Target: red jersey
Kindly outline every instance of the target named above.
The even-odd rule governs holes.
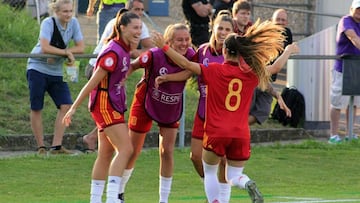
[[[201,64],[201,74],[207,87],[206,107],[205,126],[205,133],[210,137],[248,138],[250,137],[250,130],[248,122],[248,118],[250,106],[254,90],[258,84],[258,78],[251,70],[239,68],[238,63],[226,62],[222,64],[216,63],[209,63],[208,68]]]

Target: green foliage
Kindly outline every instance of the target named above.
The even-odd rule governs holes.
[[[359,151],[360,142],[345,143],[340,145],[329,145],[311,139],[302,143],[285,145],[279,143],[275,145],[253,147],[251,159],[247,163],[243,172],[256,181],[265,198],[265,202],[306,202],[313,198],[314,202],[347,202],[340,199],[354,199],[354,203],[360,201],[360,180],[357,175],[360,164],[356,155]],[[24,203],[83,203],[88,202],[90,188],[91,170],[96,154],[69,156],[59,156],[39,157],[35,155],[0,159],[0,172],[7,175],[0,179],[0,190],[1,202]],[[126,203],[145,203],[158,201],[158,171],[159,165],[158,150],[152,149],[143,151],[138,160],[133,174],[126,189]],[[201,203],[205,201],[205,196],[202,182],[196,173],[189,158],[189,148],[174,150],[175,164],[170,202],[177,203]],[[250,202],[247,191],[232,187],[232,202]]]

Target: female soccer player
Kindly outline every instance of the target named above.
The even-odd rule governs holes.
[[[108,42],[99,54],[95,66],[93,75],[86,85],[82,89],[74,103],[64,117],[63,122],[67,125],[71,124],[71,119],[74,114],[76,109],[89,94],[89,109],[98,129],[98,155],[93,167],[92,175],[90,203],[101,203],[106,177],[108,176],[106,203],[118,202],[118,193],[123,172],[133,150],[124,117],[124,113],[127,109],[126,104],[126,90],[124,84],[125,77],[130,65],[130,44],[138,44],[140,37],[142,23],[138,15],[130,12],[126,12],[122,14],[119,12],[117,16],[113,32],[110,37]],[[115,157],[113,155],[115,149]]]
[[[174,163],[173,154],[179,122],[178,122],[182,114],[182,102],[183,92],[186,81],[178,82],[169,82],[159,88],[155,88],[155,78],[160,75],[175,73],[184,70],[169,59],[160,48],[153,48],[144,53],[132,63],[129,74],[133,71],[140,68],[145,68],[144,74],[136,89],[131,107],[129,119],[130,136],[134,147],[134,151],[124,173],[123,179],[124,188],[127,181],[130,177],[135,165],[136,160],[140,154],[146,137],[146,133],[150,131],[153,120],[157,122],[160,130],[159,139],[160,173],[160,183],[159,188],[160,198],[159,202],[167,203],[171,188]],[[187,26],[179,23],[167,27],[164,34],[165,42],[175,50],[179,54],[187,59],[191,59],[195,52],[191,47],[191,37]],[[124,191],[124,189],[120,189],[120,196]]]
[[[153,38],[155,43],[158,47],[162,47],[163,51],[176,63],[181,67],[202,76],[207,87],[205,122],[202,158],[204,170],[204,183],[206,195],[209,202],[220,202],[219,196],[219,184],[217,176],[217,170],[221,158],[226,156],[227,160],[227,180],[230,185],[242,188],[247,190],[251,198],[253,203],[262,203],[264,200],[254,181],[243,173],[244,166],[246,162],[250,157],[250,130],[248,122],[249,109],[254,89],[258,86],[262,89],[266,89],[270,76],[266,68],[266,64],[274,58],[282,48],[283,37],[281,33],[282,28],[267,21],[262,23],[258,20],[253,27],[249,28],[244,36],[239,36],[235,34],[231,34],[225,39],[223,51],[225,61],[223,64],[217,63],[210,63],[207,65],[191,62],[176,52],[170,47],[164,43],[164,40],[159,33],[155,34]]]

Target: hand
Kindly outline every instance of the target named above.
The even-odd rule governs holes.
[[[159,48],[160,48],[164,47],[165,43],[164,39],[162,35],[162,34],[159,33],[154,31],[153,33],[152,31],[152,40],[156,47],[157,46]]]
[[[290,118],[292,115],[291,111],[285,103],[281,95],[279,95],[277,101],[279,105],[280,109],[284,110],[286,115],[286,116]]]
[[[285,52],[289,52],[291,54],[299,53],[300,49],[296,42],[293,43],[288,45],[287,45],[284,51]]]
[[[66,64],[70,66],[72,66],[75,62],[75,58],[73,54],[68,50],[66,52],[67,56],[67,60]]]
[[[90,8],[90,6],[87,10],[86,15],[89,16],[93,16],[94,10],[94,8]]]
[[[157,76],[155,80],[155,84],[154,85],[157,90],[159,86],[159,85],[165,82],[167,82],[166,75],[160,75],[162,76]]]
[[[56,60],[54,59],[56,58],[47,58],[47,63],[50,64],[54,64]]]
[[[73,116],[74,114],[76,110],[77,109],[73,109],[72,106],[68,111],[63,118],[62,123],[67,127],[70,125],[71,121],[72,114]]]

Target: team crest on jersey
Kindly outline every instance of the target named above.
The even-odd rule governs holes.
[[[154,90],[152,93],[152,97],[157,100],[158,100],[160,96],[160,92],[156,89],[154,87],[153,91]]]
[[[162,67],[161,69],[160,67],[159,74],[160,75],[165,75],[169,72],[168,71],[166,67]]]
[[[148,59],[148,55],[143,55],[141,58],[142,63],[147,63],[149,58]]]
[[[124,56],[122,61],[123,67],[122,72],[129,70],[128,69],[128,64],[126,56],[125,58]]]
[[[111,57],[107,57],[105,60],[105,66],[109,67],[113,66],[114,62],[114,59]]]
[[[204,64],[207,68],[209,63],[209,58],[204,58],[203,61],[203,66]]]

